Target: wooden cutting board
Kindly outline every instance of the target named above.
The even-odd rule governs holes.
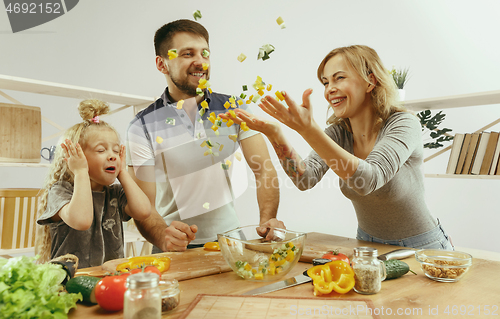
[[[166,252],[158,254],[149,255],[149,256],[160,257],[167,257],[171,258],[170,270],[162,274],[162,279],[176,279],[180,281],[205,276],[231,271],[230,267],[224,259],[220,251],[208,251],[203,248],[196,248],[181,252]],[[103,270],[106,271],[112,272],[116,271],[116,266],[128,260],[127,258],[106,261],[102,266]]]
[[[325,318],[381,318],[375,313],[381,313],[374,306],[371,300],[367,299],[353,299],[313,298],[290,297],[221,295],[199,294],[181,316],[180,319],[218,319],[222,318],[229,319],[235,318],[255,319],[278,318],[282,319],[291,318]]]

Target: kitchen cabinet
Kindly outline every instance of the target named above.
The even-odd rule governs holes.
[[[127,94],[64,84],[10,76],[0,74],[0,95],[12,103],[8,105],[13,107],[25,105],[9,95],[2,90],[8,90],[25,92],[60,97],[72,98],[82,100],[82,97],[91,97],[105,101],[111,104],[121,104],[122,106],[113,110],[105,116],[108,116],[126,109],[130,107],[134,107],[134,115],[139,110],[147,106],[153,102],[155,98]],[[67,129],[56,123],[42,113],[41,120],[59,129],[57,133],[42,138],[42,142],[49,140],[62,134]],[[0,163],[0,167],[49,167],[48,163]]]
[[[406,101],[405,106],[412,111],[419,112],[425,110],[437,110],[453,108],[466,107],[495,104],[500,104],[500,90],[493,91],[490,91],[475,93],[451,96],[414,100]],[[425,177],[450,178],[486,179],[500,179],[500,175],[474,175],[452,174],[444,174],[426,174]],[[430,156],[424,159],[424,162],[428,161],[446,152],[451,149],[451,145],[444,148]],[[499,123],[500,123],[500,118],[475,131],[476,132],[481,132]]]

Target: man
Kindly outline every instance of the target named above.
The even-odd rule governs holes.
[[[155,33],[156,68],[166,76],[168,85],[161,97],[147,108],[137,114],[127,130],[127,150],[129,170],[136,182],[149,198],[153,208],[149,219],[136,222],[138,229],[145,238],[156,246],[152,252],[169,251],[182,251],[216,240],[216,234],[238,227],[239,223],[234,207],[234,189],[240,178],[231,167],[231,163],[236,163],[240,147],[247,162],[255,176],[261,225],[285,228],[284,224],[276,218],[279,201],[279,191],[276,172],[272,164],[263,137],[255,131],[243,131],[239,125],[219,122],[220,127],[214,129],[213,116],[227,111],[225,104],[231,96],[211,92],[204,88],[200,93],[200,80],[209,80],[210,73],[209,38],[207,30],[199,23],[189,20],[177,20],[163,26]],[[259,227],[259,234],[265,237],[267,228]]]

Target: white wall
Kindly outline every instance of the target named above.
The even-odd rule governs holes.
[[[160,95],[167,83],[154,66],[153,36],[156,29],[169,21],[181,18],[192,19],[192,12],[198,9],[204,14],[200,21],[209,30],[211,38],[212,88],[221,93],[240,94],[242,84],[252,84],[258,74],[276,89],[286,90],[298,100],[306,87],[315,89],[312,98],[316,120],[324,124],[326,108],[321,85],[315,77],[317,66],[326,53],[335,47],[353,44],[366,44],[376,49],[387,67],[410,67],[411,77],[406,89],[406,100],[461,94],[500,89],[500,44],[498,40],[500,4],[497,0],[459,1],[426,0],[412,1],[391,0],[379,1],[288,0],[259,2],[227,0],[201,1],[150,0],[146,1],[118,0],[85,0],[62,17],[30,30],[12,35],[6,12],[0,12],[0,74],[9,75],[152,97]],[[439,218],[457,246],[489,250],[500,252],[497,226],[500,222],[500,180],[434,179],[429,177],[426,181],[428,204],[435,216]],[[279,216],[291,230],[324,232],[354,238],[357,224],[351,203],[339,192],[337,179],[333,173],[328,173],[323,182],[312,190],[303,193],[296,190],[278,167],[282,183]],[[10,95],[26,104],[42,107],[42,114],[66,128],[80,120],[75,108],[79,100],[50,97],[10,91]],[[445,125],[457,132],[471,132],[500,117],[499,105],[447,110]],[[46,168],[0,168],[0,187],[40,187],[46,174]],[[258,214],[254,188],[250,188],[236,203],[243,224],[256,223]],[[128,110],[112,116],[109,121],[124,133],[133,111]],[[426,173],[445,172],[448,152],[425,165]],[[265,43],[272,43],[277,49],[266,62],[256,60],[258,48]],[[288,135],[302,156],[306,156],[311,148],[295,133],[287,129]],[[49,136],[57,130],[43,122],[43,136]],[[282,31],[274,20],[281,15],[288,27]],[[235,59],[242,51],[249,57],[242,64]],[[57,139],[45,142],[43,146],[54,145]],[[491,130],[500,131],[498,125]]]

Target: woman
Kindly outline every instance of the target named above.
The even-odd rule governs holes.
[[[357,239],[415,248],[432,248],[453,250],[453,246],[436,218],[431,215],[425,203],[423,175],[421,171],[423,160],[423,150],[420,124],[417,117],[397,105],[395,84],[375,51],[367,46],[356,45],[334,49],[320,63],[317,73],[318,78],[325,86],[324,95],[334,113],[326,122],[331,125],[323,131],[313,118],[309,100],[312,90],[308,89],[303,93],[302,104],[298,105],[283,91],[287,107],[272,97],[266,96],[259,105],[265,112],[296,131],[310,144],[314,151],[303,161],[285,138],[279,124],[265,121],[242,110],[236,110],[236,123],[246,122],[248,127],[266,135],[274,147],[284,169],[299,189],[304,190],[312,188],[330,168],[340,177],[340,186],[344,195],[352,201],[358,220]]]

